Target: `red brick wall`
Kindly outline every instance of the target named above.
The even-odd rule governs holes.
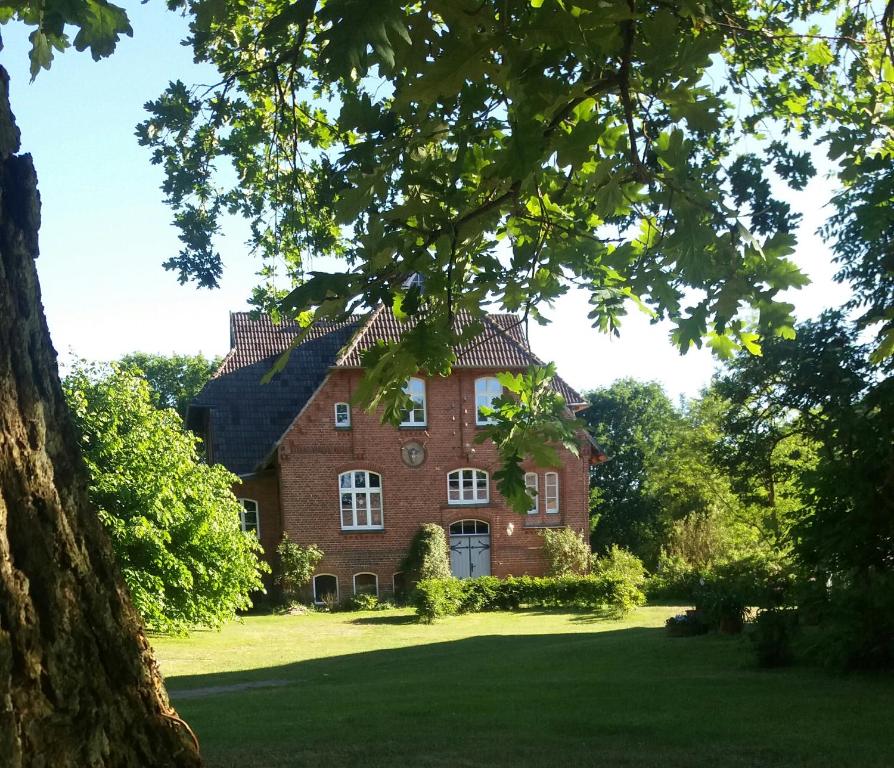
[[[280,508],[279,486],[275,469],[242,479],[242,484],[234,486],[233,491],[237,498],[251,499],[257,502],[258,506],[260,540],[264,550],[265,559],[272,565],[275,558],[276,547],[280,542],[283,530]],[[266,581],[271,582],[269,577]]]
[[[427,429],[398,428],[381,424],[377,417],[352,406],[350,430],[339,430],[334,427],[334,402],[349,402],[360,376],[360,371],[334,371],[288,432],[278,452],[282,526],[296,542],[319,545],[326,554],[317,571],[338,576],[340,598],[353,593],[353,574],[369,571],[378,575],[380,594],[391,591],[393,574],[397,572],[415,533],[423,522],[449,523],[466,518],[482,519],[491,525],[491,568],[494,576],[543,574],[545,567],[538,525],[566,525],[586,535],[588,528],[588,446],[583,446],[580,459],[562,450],[563,466],[556,468],[560,478],[560,514],[543,514],[544,468],[525,467],[539,473],[540,515],[520,516],[510,511],[496,489],[492,474],[500,464],[493,444],[476,445],[474,379],[491,371],[456,371],[451,377],[426,379]],[[338,474],[351,469],[367,469],[382,475],[384,531],[345,531],[341,530]],[[462,466],[483,469],[490,473],[490,501],[487,505],[453,506],[447,504],[447,473]],[[401,459],[401,445],[413,439],[425,445],[427,460],[418,468],[408,468]],[[261,531],[265,542],[269,525]]]

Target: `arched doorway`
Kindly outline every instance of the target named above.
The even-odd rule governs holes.
[[[450,525],[449,533],[451,573],[458,578],[472,578],[491,574],[491,549],[489,524],[483,521],[473,519],[456,521]]]

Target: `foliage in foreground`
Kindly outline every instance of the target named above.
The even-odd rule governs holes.
[[[489,576],[461,580],[453,578],[420,581],[413,594],[413,602],[420,620],[427,623],[444,616],[493,610],[512,610],[522,608],[566,608],[586,610],[602,610],[621,616],[645,602],[645,596],[637,586],[629,581],[618,577],[570,576],[555,577],[509,577],[505,579]]]
[[[238,610],[250,607],[250,592],[263,589],[261,574],[268,567],[258,558],[261,548],[254,534],[241,531],[239,504],[230,488],[239,479],[220,466],[208,466],[198,458],[197,439],[183,431],[182,424],[175,411],[155,409],[146,381],[129,371],[115,366],[107,369],[79,366],[63,382],[65,394],[81,434],[81,445],[91,477],[90,497],[112,541],[113,548],[136,607],[148,628],[162,632],[182,632],[197,626],[218,627]]]

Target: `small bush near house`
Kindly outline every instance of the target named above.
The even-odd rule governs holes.
[[[508,610],[522,608],[567,608],[589,610],[606,610],[620,616],[645,602],[644,594],[633,582],[614,576],[580,576],[538,577],[522,576],[503,579],[490,577],[462,580],[455,579],[429,580],[420,581],[414,593],[414,604],[421,621],[428,622],[444,616],[493,610]]]
[[[641,560],[629,550],[613,545],[606,554],[601,556],[593,555],[591,561],[590,572],[596,576],[616,577],[626,580],[640,588],[645,586],[647,578],[647,572]]]
[[[420,581],[413,593],[413,602],[421,621],[431,623],[434,619],[456,614],[461,612],[465,595],[464,582],[454,578],[428,579]]]
[[[544,529],[542,533],[544,541],[544,550],[550,565],[549,572],[550,576],[583,575],[587,573],[590,561],[591,551],[589,543],[582,535],[568,528]]]
[[[446,535],[443,527],[434,523],[426,523],[420,527],[413,539],[408,553],[401,566],[401,571],[405,573],[410,583],[431,579],[445,579],[450,578],[449,550]]]
[[[393,604],[387,601],[382,601],[374,594],[363,593],[353,595],[345,600],[340,606],[340,610],[355,611],[362,611],[383,610],[394,607]]]
[[[303,546],[295,542],[291,541],[287,533],[283,533],[282,539],[277,548],[278,561],[277,574],[274,582],[282,588],[284,600],[288,603],[297,601],[301,588],[306,586],[310,583],[317,566],[324,556],[323,550],[313,544]]]

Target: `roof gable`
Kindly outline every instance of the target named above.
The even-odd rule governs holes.
[[[192,409],[208,409],[210,426],[211,456],[236,474],[252,474],[270,454],[296,417],[312,398],[332,368],[361,368],[363,352],[379,341],[397,341],[408,325],[396,319],[391,309],[380,305],[364,319],[356,316],[341,322],[322,321],[314,324],[291,352],[284,368],[266,384],[260,383],[280,355],[291,347],[302,329],[296,322],[286,321],[276,324],[268,317],[244,312],[230,313],[231,349],[218,371],[192,404]],[[529,350],[519,317],[509,314],[496,314],[485,317],[483,333],[457,350],[456,368],[491,369],[495,371],[518,370],[544,363]],[[557,376],[552,384],[570,406],[580,406],[585,401],[577,392]],[[456,319],[458,330],[468,328],[474,321],[468,312],[459,312]]]

